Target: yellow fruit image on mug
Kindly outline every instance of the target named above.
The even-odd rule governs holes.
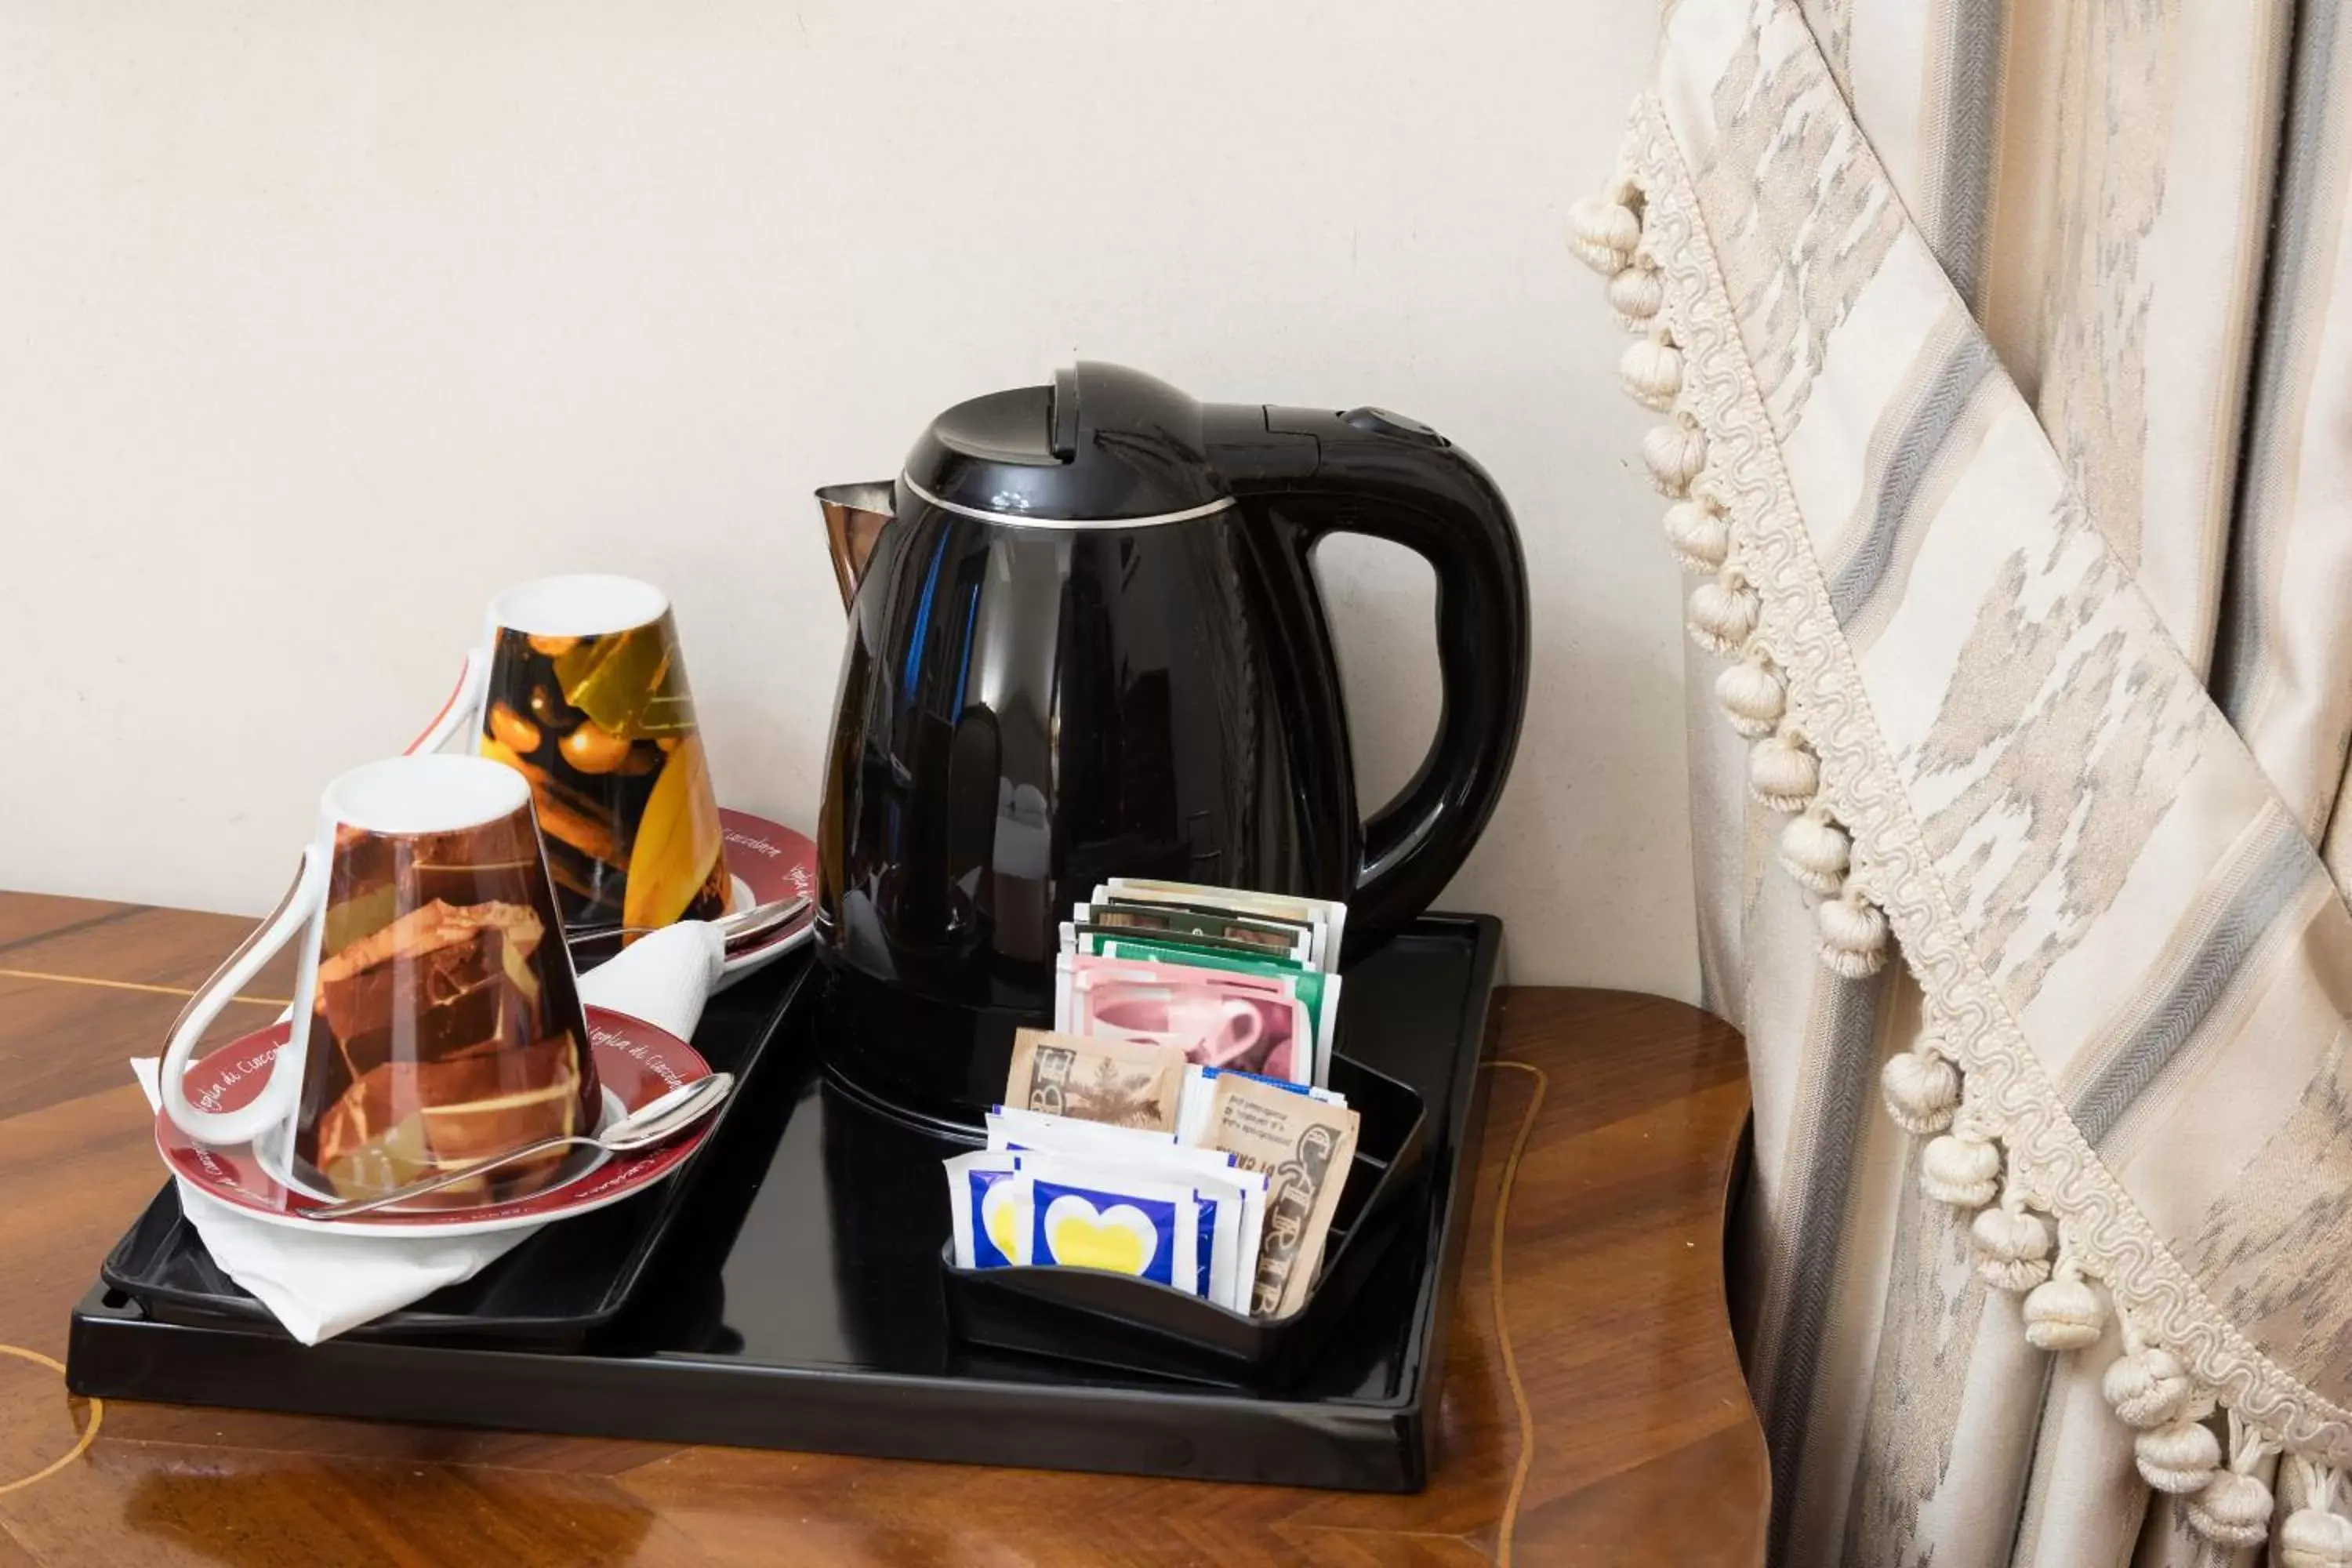
[[[540,579],[508,589],[490,601],[482,642],[467,654],[458,687],[410,751],[425,754],[460,744],[521,774],[530,784],[565,931],[646,930],[727,913],[735,889],[724,861],[722,826],[667,596],[651,584],[610,574],[584,574]]]
[[[534,635],[502,626],[494,646],[478,752],[520,771],[530,783],[565,926],[574,931],[617,925],[647,928],[724,914],[730,891],[719,815],[671,617],[666,613],[649,625],[597,636]]]

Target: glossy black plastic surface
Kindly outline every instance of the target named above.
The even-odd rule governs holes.
[[[818,829],[820,961],[839,973],[841,1066],[877,1093],[937,1116],[978,1115],[972,1088],[1016,1024],[1049,1015],[1059,921],[1106,877],[1159,877],[1349,900],[1350,951],[1364,952],[1425,908],[1468,854],[1506,780],[1527,698],[1528,612],[1523,561],[1507,506],[1475,461],[1434,432],[1398,416],[1199,405],[1165,384],[1118,368],[1084,363],[1055,384],[976,400],[943,416],[910,455],[906,474],[951,506],[929,505],[906,482],[859,578],[840,677]],[[1317,543],[1339,531],[1385,537],[1427,556],[1436,574],[1444,705],[1437,742],[1399,799],[1365,821],[1358,807],[1339,674],[1310,558]],[[1229,494],[1236,502],[1182,521],[1061,527],[1039,519],[1112,515]],[[1018,515],[969,516],[992,496]]]
[[[618,1314],[642,1280],[656,1243],[683,1202],[697,1168],[744,1102],[740,1096],[717,1110],[713,1141],[667,1183],[627,1201],[539,1231],[472,1278],[348,1332],[351,1341],[477,1341],[557,1349],[575,1348]],[[142,1304],[158,1321],[276,1328],[266,1308],[218,1267],[183,1213],[175,1184],[166,1184],[100,1266],[100,1282]],[[793,958],[710,999],[694,1035],[694,1046],[714,1068],[749,1079],[807,973],[805,958]]]
[[[95,1289],[73,1315],[68,1381],[83,1394],[394,1419],[1367,1489],[1412,1489],[1422,1485],[1469,1197],[1501,926],[1492,919],[1432,916],[1350,970],[1349,1054],[1413,1087],[1428,1106],[1423,1196],[1292,1392],[1272,1397],[968,1347],[950,1333],[940,1277],[948,1215],[938,1159],[955,1145],[831,1088],[809,1030],[814,1008],[793,1006],[743,1090],[739,1113],[697,1163],[681,1207],[628,1308],[574,1352],[342,1340],[305,1350],[273,1330],[163,1323],[121,1293]]]
[[[1436,578],[1436,632],[1442,675],[1440,723],[1419,769],[1395,799],[1364,820],[1357,836],[1348,934],[1350,952],[1360,952],[1402,927],[1443,891],[1482,833],[1507,781],[1524,715],[1530,659],[1529,610],[1524,559],[1512,515],[1486,473],[1466,453],[1427,426],[1381,409],[1341,413],[1272,406],[1255,411],[1264,430],[1235,419],[1213,449],[1244,506],[1280,558],[1276,595],[1312,603],[1323,645],[1319,665],[1330,680],[1314,705],[1338,713],[1342,758],[1347,757],[1344,710],[1311,567],[1312,550],[1332,533],[1357,532],[1401,544],[1427,559]],[[1292,443],[1311,441],[1318,454],[1312,472],[1300,474]]]
[[[1357,844],[1352,779],[1319,603],[1300,597],[1282,559],[1237,509],[1180,524],[1108,530],[1016,529],[922,506],[886,528],[867,563],[852,615],[820,828],[820,935],[850,966],[937,1001],[1050,1012],[1059,921],[1105,877],[1138,874],[1344,898],[1352,887]]]
[[[1209,458],[1202,430],[1202,406],[1181,391],[1153,377],[1114,364],[1086,363],[1057,374],[1053,384],[987,394],[941,413],[918,440],[903,466],[902,476],[938,500],[976,510],[1042,520],[1135,520],[1188,511],[1225,499],[1229,492]]]

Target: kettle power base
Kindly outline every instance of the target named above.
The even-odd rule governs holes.
[[[1282,1396],[969,1345],[952,1332],[940,1275],[947,1201],[938,1159],[953,1147],[829,1087],[803,987],[782,1011],[727,1124],[702,1151],[626,1308],[569,1349],[457,1340],[347,1338],[304,1349],[271,1324],[163,1318],[102,1281],[77,1306],[69,1327],[68,1386],[85,1395],[470,1426],[1367,1490],[1413,1491],[1425,1483],[1483,1115],[1485,1076],[1476,1071],[1495,1023],[1501,925],[1494,917],[1429,915],[1349,971],[1348,1053],[1412,1087],[1427,1103],[1426,1192],[1372,1278],[1331,1325],[1330,1342]],[[769,983],[792,985],[806,958],[782,963]]]

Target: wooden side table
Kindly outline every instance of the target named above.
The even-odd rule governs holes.
[[[1760,1564],[1769,1472],[1722,1308],[1722,1205],[1748,1097],[1738,1036],[1695,1008],[1632,994],[1538,988],[1508,992],[1471,1236],[1453,1324],[1435,1479],[1418,1497],[1379,1496],[408,1426],[71,1399],[60,1384],[67,1317],[103,1255],[158,1185],[149,1113],[124,1061],[153,1051],[184,999],[247,928],[232,917],[41,896],[0,893],[0,1568],[34,1564],[694,1564],[1396,1563]],[[282,969],[226,1010],[224,1031],[265,1024],[289,994]]]

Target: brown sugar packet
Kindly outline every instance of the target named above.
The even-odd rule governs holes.
[[[1187,1058],[1175,1046],[1108,1037],[1079,1036],[1027,1028],[1017,1031],[1003,1105],[1097,1122],[1171,1133],[1176,1131]]]
[[[1251,1300],[1252,1315],[1282,1317],[1302,1307],[1313,1284],[1340,1194],[1351,1170],[1360,1120],[1356,1110],[1244,1075],[1226,1073],[1215,1078],[1208,1132],[1209,1145],[1233,1154],[1240,1167],[1265,1173],[1267,1185],[1265,1225]]]

